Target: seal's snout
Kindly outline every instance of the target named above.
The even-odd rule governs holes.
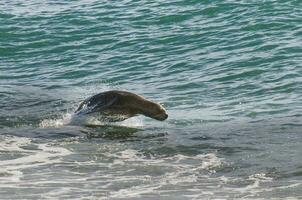
[[[162,121],[166,120],[168,118],[168,114],[164,113],[159,115],[158,115],[154,117],[153,118],[157,120]]]
[[[165,113],[163,119],[164,120],[166,120],[168,118],[168,114]]]
[[[159,106],[159,110],[158,113],[160,114],[157,114],[156,119],[162,121],[166,120],[168,117],[168,115],[165,109],[160,105]]]

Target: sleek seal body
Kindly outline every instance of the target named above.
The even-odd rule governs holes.
[[[113,90],[100,93],[88,98],[81,103],[75,112],[76,115],[89,114],[95,115],[103,120],[108,121],[122,121],[131,117],[141,114],[148,117],[161,121],[166,120],[168,116],[165,109],[159,104],[148,100],[143,97],[136,94],[130,92]]]

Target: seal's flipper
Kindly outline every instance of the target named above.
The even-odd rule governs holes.
[[[91,112],[98,112],[104,110],[108,108],[114,104],[115,104],[118,98],[116,97],[114,97],[110,99],[105,99],[107,98],[100,100],[102,101],[97,101],[97,103],[93,105],[92,103],[92,105],[93,109],[92,107]]]
[[[99,95],[98,97],[94,96],[85,100],[80,104],[78,108],[75,112],[77,114],[89,114],[95,112],[99,112],[108,108],[114,104],[117,100],[118,99],[117,97],[109,98],[104,98],[103,96]]]
[[[83,103],[82,101],[75,112],[76,113],[80,111],[86,103],[84,100]]]

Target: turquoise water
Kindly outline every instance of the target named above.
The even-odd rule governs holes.
[[[62,1],[44,0],[14,1],[2,0],[0,4],[0,186],[0,199],[302,199],[302,193],[301,137],[302,83],[302,4],[298,1],[184,1],[108,1],[88,0]],[[81,101],[91,95],[111,89],[125,90],[137,93],[164,105],[169,115],[166,121],[160,122],[142,117],[136,117],[117,124],[101,124],[95,120],[90,121],[88,126],[70,124],[72,113]]]

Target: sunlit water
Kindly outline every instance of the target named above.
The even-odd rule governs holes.
[[[0,6],[0,199],[202,199],[302,199],[302,136],[301,132],[302,122],[302,77],[302,4],[298,1],[100,1],[94,0],[58,1],[44,0],[14,1],[1,0]],[[137,117],[118,123],[104,123],[92,118],[80,122],[74,121],[73,112],[81,101],[91,95],[111,89],[119,89],[134,92],[164,105],[169,115],[166,121],[160,122],[142,117]]]

